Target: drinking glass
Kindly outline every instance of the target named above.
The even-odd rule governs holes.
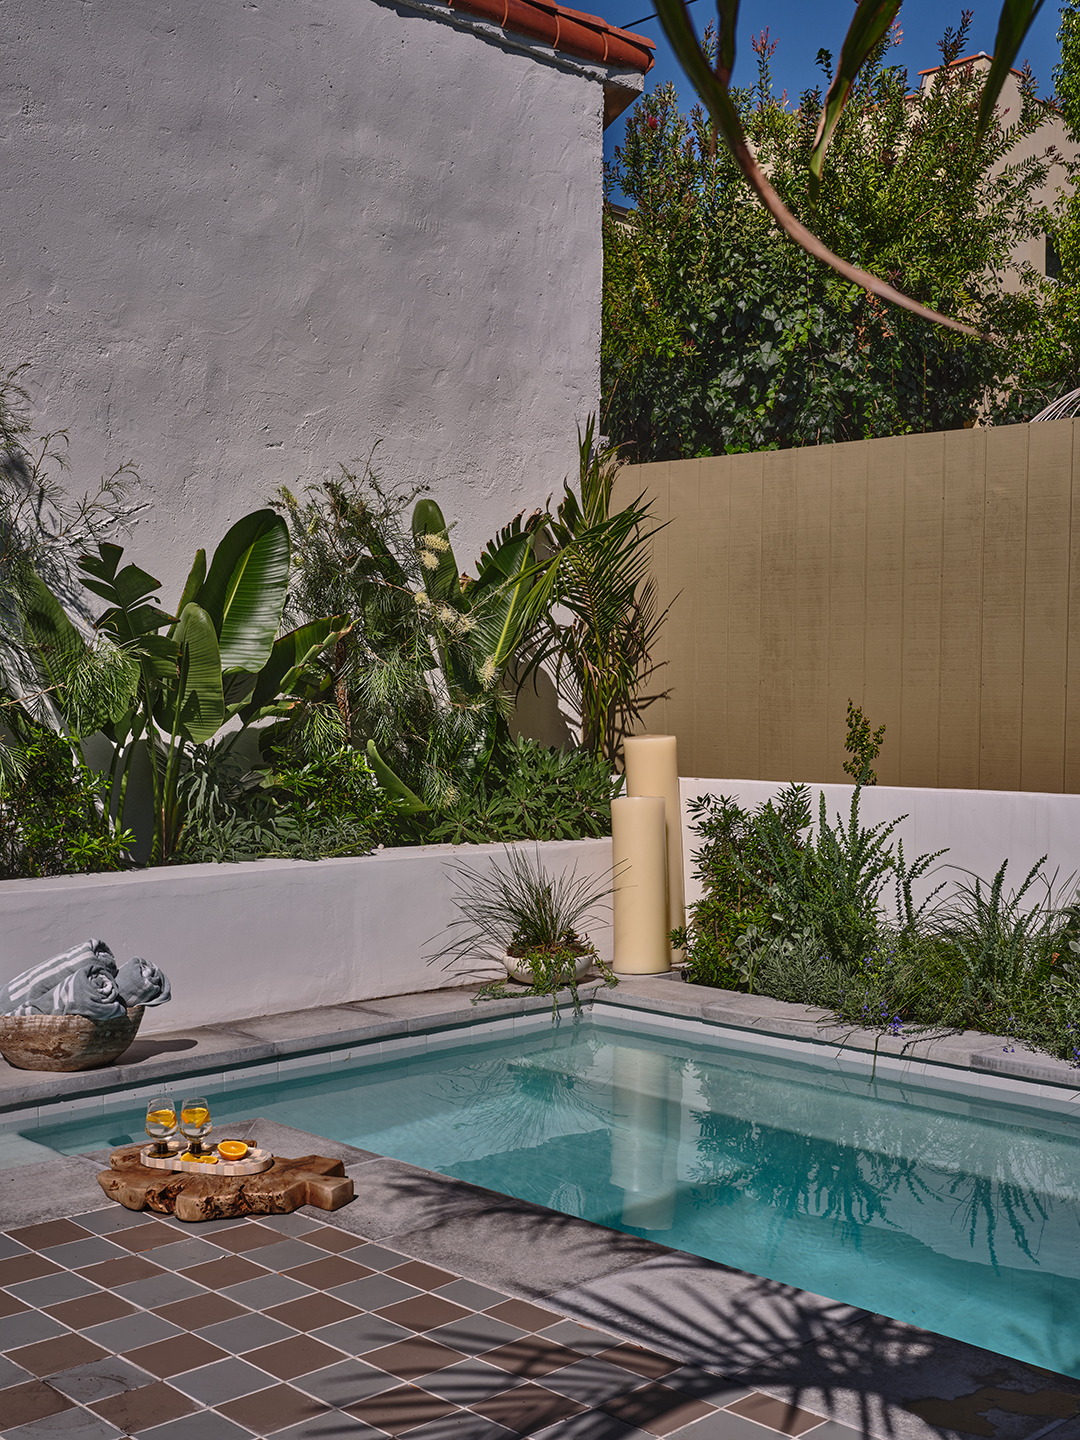
[[[179,1125],[182,1132],[189,1142],[190,1154],[197,1155],[203,1153],[202,1137],[211,1131],[211,1118],[207,1099],[202,1096],[191,1096],[183,1099],[181,1106]]]
[[[152,1098],[148,1103],[145,1124],[146,1133],[154,1142],[152,1153],[157,1156],[163,1157],[169,1154],[168,1138],[176,1132],[178,1121],[174,1100],[166,1094]]]

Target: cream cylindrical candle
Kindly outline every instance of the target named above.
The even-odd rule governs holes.
[[[668,938],[665,803],[662,797],[620,797],[612,801],[614,971],[634,975],[663,972],[670,969],[670,946]]]
[[[679,784],[676,737],[669,735],[641,735],[624,739],[624,758],[627,796],[663,796],[666,806],[666,822],[668,886],[668,930],[679,929],[686,925],[681,793]]]

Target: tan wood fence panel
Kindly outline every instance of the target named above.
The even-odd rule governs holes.
[[[681,774],[752,779],[842,780],[847,698],[888,729],[877,769],[881,784],[1080,793],[1080,420],[901,437],[839,445],[625,467],[617,485],[616,502],[645,490],[666,527],[654,541],[654,567],[663,603],[675,599],[659,652],[670,697],[647,710],[648,729],[679,736]]]

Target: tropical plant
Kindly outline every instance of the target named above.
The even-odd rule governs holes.
[[[610,985],[616,982],[582,927],[611,893],[610,883],[598,887],[591,876],[579,876],[576,867],[558,874],[548,873],[538,853],[507,846],[505,867],[494,861],[487,869],[461,862],[451,867],[458,915],[447,927],[452,937],[437,951],[427,956],[428,963],[443,962],[445,968],[465,967],[466,972],[493,961],[504,962],[507,956],[518,964],[514,967],[533,975],[525,993],[552,995],[553,1016],[557,1016],[557,992],[569,988],[576,1013],[580,1010],[577,971],[584,959],[590,959]],[[507,993],[503,981],[483,987],[476,999],[501,997]]]
[[[294,574],[289,605],[297,616],[324,613],[328,605],[349,610],[356,622],[324,656],[339,741],[363,746],[381,783],[397,798],[403,811],[418,814],[447,805],[480,780],[499,744],[509,740],[506,718],[511,703],[503,682],[519,646],[551,598],[551,567],[538,567],[533,547],[542,517],[518,517],[486,546],[474,578],[459,573],[446,522],[436,503],[414,491],[393,495],[383,490],[370,462],[361,476],[348,471],[310,490],[303,500],[282,489],[274,501],[288,519],[294,542]],[[273,745],[306,744],[306,728],[318,719],[311,707],[298,707],[268,739]],[[404,517],[412,505],[411,525]]]
[[[552,555],[552,607],[545,613],[520,684],[542,665],[549,664],[570,708],[580,716],[582,747],[595,757],[614,764],[620,755],[623,736],[635,728],[644,710],[667,692],[646,692],[661,665],[652,654],[671,605],[659,611],[656,581],[650,574],[652,537],[663,527],[652,519],[649,502],[643,493],[612,514],[611,499],[618,468],[617,452],[595,447],[595,416],[590,417],[579,439],[579,495],[566,482],[563,498],[545,533]],[[558,609],[569,614],[569,621],[559,619]]]
[[[132,563],[120,568],[123,548],[107,542],[79,562],[85,587],[108,603],[97,625],[137,667],[128,707],[101,727],[115,746],[110,776],[112,812],[122,816],[134,753],[141,744],[150,758],[154,822],[151,864],[169,863],[177,850],[185,819],[179,782],[192,748],[209,740],[235,717],[244,725],[275,715],[309,692],[309,669],[314,658],[346,628],[344,616],[312,622],[276,640],[288,583],[290,537],[283,521],[270,510],[249,513],[233,526],[218,545],[208,569],[205,551],[198,551],[174,615],[160,610],[155,595],[161,583]],[[62,647],[76,651],[82,640],[57,604],[49,615]]]
[[[1045,403],[1045,386],[1006,384],[1019,368],[1019,338],[1042,334],[1040,282],[1030,269],[1015,270],[1010,253],[1018,238],[1042,231],[1048,222],[1032,198],[1053,157],[1014,158],[1015,147],[1046,121],[1048,107],[1035,99],[1032,77],[1021,76],[1022,111],[979,135],[980,78],[972,66],[958,65],[970,15],[945,35],[939,76],[913,98],[904,68],[889,63],[888,46],[879,47],[861,72],[832,144],[831,165],[815,200],[809,195],[807,167],[821,95],[810,91],[792,108],[773,94],[769,60],[775,46],[765,33],[755,44],[760,67],[756,86],[731,95],[751,144],[785,204],[830,245],[939,311],[962,312],[993,339],[963,337],[895,309],[789,243],[757,204],[730,151],[719,146],[704,111],[681,114],[673,86],[660,87],[637,105],[607,178],[635,207],[626,218],[606,214],[602,380],[605,429],[639,461],[813,444],[965,426],[992,409],[999,419],[1027,418]]]
[[[756,199],[791,240],[850,282],[918,316],[970,334],[971,327],[919,303],[865,269],[835,254],[821,238],[793,215],[769,175],[768,162],[757,155],[747,135],[730,83],[734,62],[739,0],[717,0],[717,28],[714,48],[701,44],[684,0],[657,0],[658,15],[678,60],[708,110],[712,127],[711,144],[721,137]],[[808,121],[817,125],[806,157],[808,199],[815,208],[821,196],[826,154],[842,133],[842,121],[849,98],[858,100],[860,72],[879,63],[902,0],[859,0],[823,104]],[[978,145],[998,126],[996,103],[1025,36],[1044,0],[1003,0],[993,56],[980,92],[973,137]],[[938,189],[950,182],[947,170]]]

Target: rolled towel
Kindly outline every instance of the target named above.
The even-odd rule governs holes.
[[[89,939],[63,953],[28,969],[0,988],[0,1014],[51,1013],[38,1003],[41,997],[51,994],[64,979],[87,964],[95,964],[115,976],[117,969],[115,960],[109,947],[101,940]]]
[[[49,993],[38,998],[33,1013],[49,1015],[78,1015],[94,1020],[105,1020],[123,1017],[127,1012],[117,986],[116,977],[112,970],[97,962],[90,962],[68,975]]]
[[[168,979],[156,965],[140,957],[135,957],[119,968],[116,978],[117,987],[122,1000],[127,1007],[142,1005],[153,1006],[168,1002],[171,998],[171,988]]]

